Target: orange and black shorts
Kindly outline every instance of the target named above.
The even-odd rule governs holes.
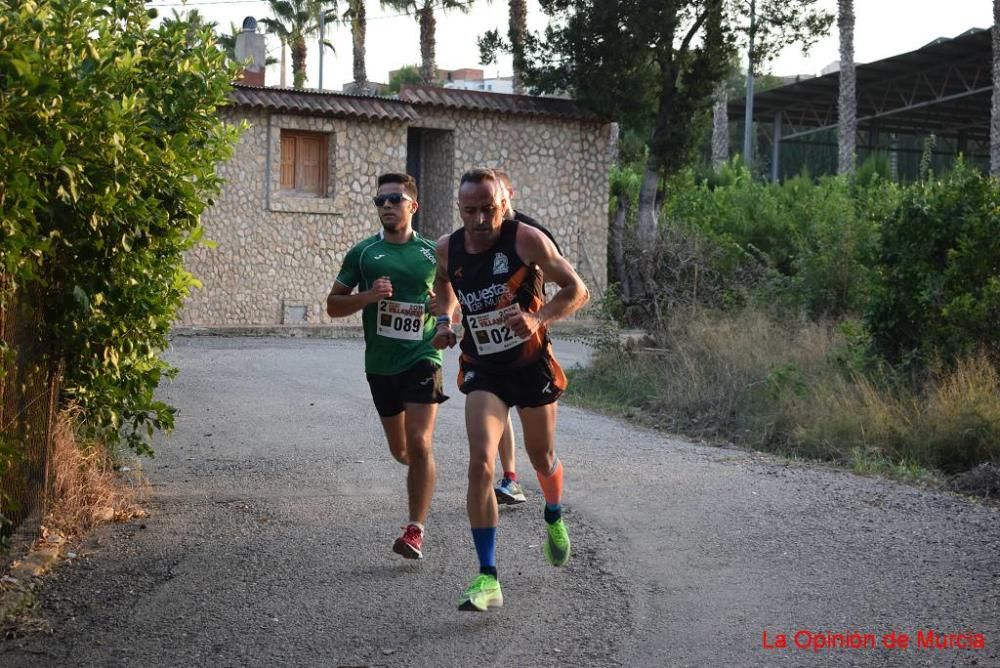
[[[567,386],[567,379],[561,367],[555,358],[546,351],[538,360],[527,365],[500,371],[482,367],[464,355],[460,359],[460,367],[458,377],[458,386],[461,392],[468,394],[475,391],[484,391],[494,394],[510,407],[530,408],[543,406],[555,402],[561,397]]]

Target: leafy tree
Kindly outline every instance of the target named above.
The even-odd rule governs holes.
[[[961,163],[943,179],[922,181],[911,186],[883,224],[876,272],[877,278],[866,318],[876,348],[890,361],[918,367],[936,359],[948,363],[981,347],[995,362],[1000,360],[1000,337],[996,334],[1000,317],[1000,192],[994,180]]]
[[[201,234],[199,218],[221,185],[215,165],[229,156],[239,130],[221,122],[216,109],[225,103],[236,69],[217,47],[207,26],[189,32],[190,23],[168,21],[154,30],[144,4],[137,0],[40,0],[33,2],[0,3],[0,157],[2,222],[0,267],[42,318],[36,335],[53,360],[65,361],[64,396],[82,407],[83,426],[90,435],[115,443],[120,438],[139,451],[148,450],[145,435],[172,425],[173,409],[153,398],[158,381],[173,370],[159,356],[178,308],[197,280],[182,268],[183,252],[197,242]]]
[[[436,21],[434,12],[435,6],[445,11],[456,9],[464,13],[468,13],[473,0],[381,0],[382,6],[413,14],[419,23],[420,29],[421,73],[423,82],[429,84],[437,81],[437,70],[435,61],[436,39]]]
[[[171,16],[162,18],[163,25],[179,24],[183,24],[186,28],[189,40],[193,40],[196,35],[204,33],[204,28],[208,28],[213,30],[218,26],[216,22],[207,20],[196,8],[189,11],[179,11],[176,9],[171,9]]]
[[[406,65],[395,72],[390,78],[388,85],[388,91],[392,93],[398,93],[404,84],[419,84],[423,82],[423,77],[422,77],[419,65]]]
[[[306,76],[307,38],[319,30],[321,15],[324,22],[329,23],[337,19],[337,0],[267,0],[274,17],[260,19],[261,24],[265,26],[269,32],[278,36],[282,43],[289,46],[291,53],[293,80],[293,86],[298,89],[303,88]]]
[[[743,24],[744,0],[540,0],[541,9],[552,19],[544,35],[531,34],[527,40],[526,84],[542,92],[567,91],[591,109],[635,128],[648,129],[648,151],[639,195],[637,231],[639,248],[654,248],[658,231],[657,206],[661,177],[686,164],[705,124],[698,121],[707,116],[718,83],[726,74],[740,36],[750,29]],[[760,0],[754,32],[757,59],[764,61],[784,45],[796,42],[808,43],[829,27],[833,17],[816,9],[817,0]],[[643,254],[641,293],[651,293],[652,258]]]

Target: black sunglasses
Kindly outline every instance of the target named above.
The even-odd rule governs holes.
[[[380,195],[373,197],[373,202],[376,207],[382,207],[387,201],[393,205],[398,205],[403,199],[413,201],[411,197],[403,193],[392,193],[385,195]]]

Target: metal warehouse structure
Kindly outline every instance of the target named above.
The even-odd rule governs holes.
[[[972,29],[952,39],[939,39],[917,50],[870,63],[856,65],[858,149],[894,151],[890,141],[895,136],[935,136],[953,141],[958,152],[988,154],[992,87],[992,51],[990,30]],[[838,120],[839,71],[778,87],[754,96],[753,120],[770,126],[772,139],[771,178],[777,180],[781,146],[787,143],[809,143],[808,136],[836,129]],[[745,98],[729,102],[730,117],[743,116]]]

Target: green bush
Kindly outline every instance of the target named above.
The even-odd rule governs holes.
[[[865,320],[876,348],[889,362],[920,368],[935,359],[947,363],[983,347],[994,361],[1000,359],[1000,336],[997,329],[1000,318],[1000,193],[996,181],[961,163],[942,179],[917,183],[907,189],[902,199],[883,224],[876,267],[876,282]]]
[[[216,47],[209,29],[194,32],[182,21],[151,29],[150,15],[140,1],[42,0],[38,2],[0,3],[0,154],[0,201],[3,207],[2,268],[17,286],[42,293],[36,306],[44,312],[44,325],[37,333],[52,357],[65,360],[64,396],[81,406],[84,428],[106,441],[124,440],[137,451],[149,450],[145,436],[172,423],[173,409],[154,399],[153,390],[170,367],[158,357],[176,312],[196,280],[182,267],[182,252],[200,240],[200,216],[220,186],[215,164],[229,157],[239,129],[223,125],[215,110],[225,102],[235,71]]]
[[[728,164],[711,178],[695,176],[693,172],[683,172],[670,180],[663,218],[667,228],[695,230],[717,246],[715,271],[729,279],[735,293],[745,293],[749,286],[757,291],[757,301],[793,316],[803,312],[811,317],[834,317],[863,311],[868,293],[880,222],[890,204],[899,200],[899,186],[873,177],[867,188],[853,187],[844,179],[829,177],[816,181],[804,175],[778,185],[756,181],[745,167]],[[753,286],[746,283],[749,268],[759,267],[751,272],[759,281]],[[759,270],[761,263],[771,271]]]

